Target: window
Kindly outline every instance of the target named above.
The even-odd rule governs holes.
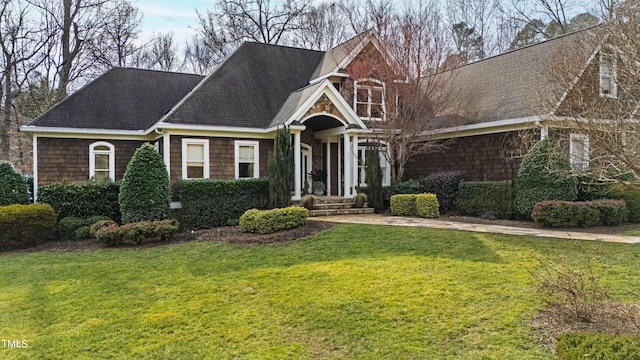
[[[603,96],[613,98],[617,98],[617,58],[613,52],[607,52],[603,50],[600,53],[599,79],[600,89],[600,96]]]
[[[259,141],[241,141],[239,140],[235,142],[235,176],[237,179],[242,178],[259,178]]]
[[[371,146],[367,145],[362,145],[358,147],[358,172],[356,175],[357,184],[360,186],[366,186],[366,163],[367,153],[371,152]],[[390,169],[389,164],[385,155],[386,148],[381,148],[379,152],[380,164],[382,175],[382,186],[390,186]]]
[[[205,139],[182,139],[182,179],[192,179],[209,178],[209,141]]]
[[[367,79],[354,82],[355,91],[354,96],[354,109],[359,117],[375,120],[384,120],[385,106],[384,102],[385,96],[385,88],[382,82],[372,79]]]
[[[89,150],[90,154],[89,163],[90,172],[89,177],[99,181],[108,180],[115,180],[115,150],[113,145],[107,142],[95,142],[90,145]]]
[[[589,166],[589,139],[588,135],[582,134],[570,134],[570,162],[574,170],[581,171],[586,170]]]

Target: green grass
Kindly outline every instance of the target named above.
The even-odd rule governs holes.
[[[420,359],[553,359],[551,352],[537,345],[540,334],[531,324],[531,318],[543,305],[537,298],[529,272],[538,264],[535,259],[573,250],[570,241],[426,229],[360,225],[342,225],[313,237],[278,245],[238,246],[215,242],[196,242],[138,250],[116,249],[69,253],[28,253],[0,256],[0,339],[27,340],[28,348],[6,348],[0,342],[0,359],[89,359],[100,358],[173,359]],[[638,291],[640,280],[640,246],[602,243],[601,253],[615,297],[624,298],[628,289]]]

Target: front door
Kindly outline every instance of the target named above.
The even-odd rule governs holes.
[[[312,168],[312,152],[311,147],[305,144],[301,144],[301,177],[300,175],[301,183],[301,188],[303,192],[311,193],[312,180],[311,176]]]

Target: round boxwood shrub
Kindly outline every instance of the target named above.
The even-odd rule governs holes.
[[[531,218],[531,213],[536,203],[547,200],[558,200],[575,201],[577,197],[577,189],[578,181],[576,177],[570,174],[571,170],[571,165],[567,158],[567,154],[563,152],[557,142],[548,136],[536,144],[523,159],[517,177],[517,189],[515,207],[517,215],[523,218]]]
[[[162,220],[167,218],[170,210],[171,188],[168,174],[161,156],[152,144],[146,143],[137,149],[128,165],[120,185],[120,190],[118,198],[122,222],[127,223],[143,221]]]
[[[4,206],[14,204],[27,204],[29,201],[29,190],[26,179],[24,177],[10,162],[4,161],[0,161],[0,206]]]

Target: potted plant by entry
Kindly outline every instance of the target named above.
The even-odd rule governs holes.
[[[316,199],[316,196],[312,194],[304,194],[306,195],[302,196],[301,201],[302,206],[309,210],[313,210],[314,206],[314,203]]]
[[[362,208],[364,207],[367,200],[367,195],[363,192],[359,192],[355,195],[354,200],[354,207],[357,208]]]

